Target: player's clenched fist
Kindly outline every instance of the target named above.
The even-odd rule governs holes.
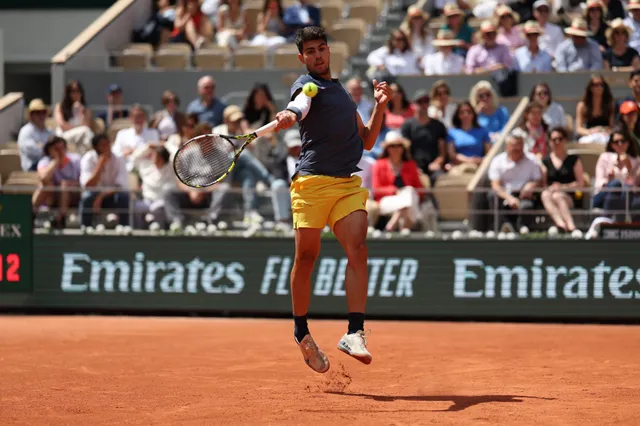
[[[394,94],[393,90],[390,87],[387,82],[383,82],[379,83],[374,78],[373,82],[374,92],[374,98],[377,103],[381,105],[386,105],[390,101]]]
[[[295,124],[297,117],[295,113],[288,110],[284,110],[276,114],[276,118],[277,124],[275,131],[287,129],[291,127]]]

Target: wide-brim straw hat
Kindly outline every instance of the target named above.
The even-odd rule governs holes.
[[[503,17],[504,16],[506,16],[511,15],[514,20],[517,25],[520,21],[520,15],[511,8],[510,6],[506,5],[500,5],[495,11],[495,15],[499,19]]]
[[[628,38],[630,38],[633,32],[631,28],[625,24],[624,20],[620,18],[616,18],[610,22],[609,27],[606,29],[605,34],[607,40],[611,45],[613,32],[618,29],[624,29],[627,33]]]
[[[486,20],[481,23],[480,28],[480,32],[483,33],[497,32],[497,27],[492,20]]]
[[[36,98],[29,103],[28,109],[28,113],[31,114],[32,112],[41,111],[48,111],[48,108],[42,99]]]
[[[589,37],[591,34],[588,29],[587,23],[584,19],[580,18],[575,18],[572,22],[571,26],[565,29],[565,33],[569,35],[581,37]]]
[[[440,29],[437,34],[436,39],[432,40],[432,45],[436,47],[454,47],[459,46],[463,43],[461,40],[455,38],[455,34],[451,30],[447,29]]]
[[[406,150],[410,150],[411,142],[407,138],[403,137],[401,133],[397,131],[389,131],[385,136],[385,138],[381,145],[381,149],[384,150],[390,146],[397,145],[402,145]]]
[[[540,34],[540,35],[544,33],[544,31],[540,25],[535,21],[527,21],[523,26],[522,28],[524,33],[528,35],[529,34]]]
[[[464,15],[464,11],[455,3],[449,3],[444,6],[443,11],[443,16],[448,17],[456,15]]]
[[[430,17],[429,13],[428,13],[416,5],[412,5],[407,9],[407,13],[406,15],[408,20],[416,16],[420,16],[426,21],[428,21]]]

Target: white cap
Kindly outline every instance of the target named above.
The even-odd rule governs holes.
[[[549,1],[547,0],[538,0],[534,2],[533,7],[534,10],[540,7],[545,6],[551,9],[551,6]]]

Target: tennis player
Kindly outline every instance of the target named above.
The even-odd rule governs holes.
[[[366,364],[371,363],[372,357],[368,350],[364,330],[365,309],[368,290],[368,271],[366,239],[368,225],[365,205],[369,192],[362,186],[362,179],[354,174],[365,149],[373,148],[380,129],[385,108],[393,94],[386,82],[373,82],[375,105],[369,122],[365,125],[357,112],[357,106],[339,81],[331,78],[330,63],[330,49],[325,31],[318,27],[307,27],[298,31],[295,42],[299,51],[298,58],[306,66],[308,73],[299,77],[291,87],[291,100],[286,109],[276,115],[277,124],[276,131],[289,128],[297,122],[300,128],[302,147],[290,189],[295,237],[295,260],[291,275],[291,285],[294,321],[294,337],[308,366],[318,373],[327,372],[330,366],[325,353],[318,348],[309,331],[307,317],[311,294],[311,274],[320,251],[321,231],[328,224],[342,246],[348,259],[345,280],[348,309],[348,330],[338,343],[338,349]],[[311,98],[302,93],[303,86],[310,81],[319,87],[317,94]]]

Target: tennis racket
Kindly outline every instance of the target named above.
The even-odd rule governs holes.
[[[257,138],[273,131],[277,124],[275,120],[249,134],[233,136],[214,134],[201,135],[190,140],[178,149],[174,158],[173,165],[176,176],[184,184],[190,187],[199,188],[211,186],[223,180],[232,172],[241,153],[249,144]],[[240,141],[244,141],[241,146],[237,147]]]

